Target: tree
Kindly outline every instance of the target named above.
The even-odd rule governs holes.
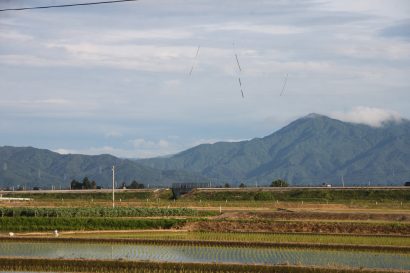
[[[96,189],[97,187],[97,185],[95,181],[94,180],[92,181],[89,180],[88,177],[84,177],[82,181],[83,182],[80,182],[74,179],[71,182],[71,189]]]
[[[84,189],[90,189],[92,188],[90,180],[89,181],[88,177],[84,177],[82,183],[83,184],[82,187]]]
[[[245,188],[247,186],[243,183],[242,183],[238,186],[241,188]]]
[[[229,183],[225,183],[224,187],[226,188],[230,188],[230,184]]]
[[[129,186],[126,188],[133,189],[144,189],[145,187],[143,183],[139,183],[135,180],[133,180]]]
[[[71,189],[82,189],[83,185],[83,184],[78,181],[74,179],[71,181]]]
[[[272,182],[270,186],[273,187],[288,187],[289,185],[287,181],[283,179],[277,179],[273,181]]]

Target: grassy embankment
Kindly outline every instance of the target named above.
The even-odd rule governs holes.
[[[285,188],[281,189],[269,188],[247,188],[243,189],[197,190],[175,201],[170,190],[161,190],[157,191],[151,190],[117,191],[116,196],[117,206],[162,207],[201,207],[219,209],[219,207],[230,208],[259,209],[263,208],[270,209],[280,207],[295,207],[299,208],[322,205],[329,208],[335,205],[341,205],[347,208],[382,209],[410,209],[410,189],[301,189]],[[109,206],[111,202],[111,192],[95,192],[85,191],[83,192],[61,192],[51,193],[33,192],[25,193],[15,192],[3,194],[4,197],[13,197],[32,198],[34,201],[24,202],[11,202],[8,206],[54,206],[58,207],[81,206]]]
[[[410,189],[346,189],[294,189],[290,188],[278,189],[254,189],[235,189],[213,190],[197,190],[183,197],[184,201],[193,201],[205,203],[212,202],[228,205],[228,203],[245,204],[256,204],[273,203],[276,205],[295,203],[299,205],[308,204],[341,204],[354,207],[374,208],[385,207],[410,208]]]
[[[0,267],[2,270],[25,271],[29,270],[34,271],[48,272],[52,271],[69,272],[99,272],[110,273],[110,272],[121,273],[212,273],[210,272],[221,273],[247,272],[252,273],[354,273],[358,272],[363,273],[383,273],[402,272],[404,271],[386,270],[354,269],[344,268],[336,268],[328,267],[324,268],[283,265],[267,266],[269,265],[250,265],[228,264],[202,263],[169,263],[146,261],[129,261],[91,260],[69,259],[42,259],[20,258],[0,258]]]
[[[332,235],[306,234],[289,234],[267,233],[244,233],[236,232],[232,233],[212,232],[173,232],[161,231],[161,232],[115,233],[92,233],[62,234],[61,238],[101,238],[105,239],[114,238],[137,239],[166,240],[182,240],[205,241],[214,241],[219,242],[223,241],[234,242],[256,242],[279,243],[287,242],[294,243],[307,243],[330,244],[368,245],[373,246],[410,246],[410,237],[378,236]]]
[[[121,218],[83,218],[61,217],[56,218],[44,217],[4,217],[0,219],[0,231],[7,232],[21,232],[44,231],[48,231],[57,230],[61,231],[74,230],[123,230],[146,229],[169,229],[177,225],[179,225],[185,222],[185,220],[179,219],[143,219]]]
[[[21,207],[0,207],[0,217],[167,217],[174,216],[187,217],[210,216],[217,215],[217,212],[202,211],[186,208],[149,208],[127,207],[108,208],[106,207],[78,208],[43,208]]]
[[[179,218],[208,216],[216,214],[214,212],[200,211],[184,208],[128,208],[124,207],[114,208],[105,208],[103,207],[89,208],[7,208],[2,207],[0,210],[0,230],[5,232],[10,231],[16,232],[29,231],[48,231],[57,229],[62,231],[71,230],[120,230],[143,229],[168,229],[182,224],[187,221]]]
[[[0,209],[0,231],[42,231],[54,229],[67,230],[87,230],[157,228],[181,227],[185,221],[175,221],[174,224],[155,222],[151,219],[129,219],[138,217],[145,218],[165,217],[184,218],[192,218],[182,227],[188,230],[210,232],[283,232],[367,234],[410,234],[410,212],[405,208],[410,202],[410,190],[379,189],[241,189],[197,190],[176,201],[170,200],[171,194],[170,190],[148,191],[122,191],[117,194],[117,198],[124,198],[115,209],[107,208],[111,196],[110,192],[88,192],[24,193],[9,193],[8,196],[34,198],[35,201],[27,203],[3,203],[5,207]],[[376,213],[367,213],[372,210],[361,207],[361,212],[347,206],[346,213],[329,213],[313,211],[309,204],[318,204],[324,206],[326,211],[330,205],[323,202],[341,203],[346,209],[346,203],[351,203],[353,199],[355,203],[364,202],[369,205],[374,202],[373,207],[400,203],[401,211],[382,209]],[[265,209],[264,213],[229,215],[212,219],[208,216],[215,216],[219,212],[199,211],[180,208],[186,205],[211,209],[218,211],[221,204],[242,210]],[[41,202],[52,204],[50,208],[38,208]],[[86,206],[74,207],[82,202],[88,202]],[[289,205],[285,210],[279,211],[284,205]],[[107,217],[107,219],[95,219],[99,217]],[[59,218],[50,220],[46,217]],[[83,200],[90,197],[92,201]]]
[[[182,208],[129,208],[125,207],[113,208],[100,207],[90,208],[24,208],[20,207],[8,208],[2,207],[0,211],[0,231],[44,231],[56,229],[61,230],[103,230],[158,229],[177,227],[193,231],[214,232],[259,232],[282,233],[292,232],[301,233],[319,233],[370,234],[384,234],[401,235],[410,234],[410,223],[407,215],[396,215],[392,218],[388,215],[378,215],[377,220],[368,220],[373,218],[372,214],[366,215],[359,214],[356,220],[354,214],[322,213],[312,213],[308,214],[288,212],[248,213],[223,214],[215,218],[220,213]],[[401,221],[394,220],[398,217]]]

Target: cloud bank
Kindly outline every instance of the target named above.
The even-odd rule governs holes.
[[[334,112],[331,116],[337,119],[347,122],[362,124],[368,125],[374,127],[380,127],[387,122],[401,122],[403,119],[398,112],[390,110],[378,108],[360,106],[355,108],[348,112]]]

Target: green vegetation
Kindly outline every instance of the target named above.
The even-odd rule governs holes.
[[[318,185],[323,182],[341,186],[341,175],[344,175],[345,185],[367,185],[370,179],[372,185],[403,185],[403,181],[408,181],[410,173],[407,166],[410,166],[409,148],[410,140],[410,122],[408,121],[392,126],[384,126],[377,128],[344,122],[320,115],[312,115],[298,119],[272,134],[262,138],[256,138],[248,141],[234,142],[219,142],[214,144],[200,145],[170,157],[162,158],[143,159],[137,161],[151,167],[162,169],[171,169],[188,171],[219,178],[222,182],[243,181],[246,177],[246,183],[251,184],[268,185],[273,179],[281,177],[289,181],[291,185]],[[391,172],[395,169],[395,175]]]
[[[4,197],[12,197],[31,198],[37,200],[56,200],[60,201],[79,200],[104,200],[108,201],[112,199],[112,193],[108,192],[88,191],[81,192],[58,192],[54,193],[50,192],[45,193],[41,192],[20,193],[18,192],[3,194]],[[144,201],[155,198],[153,191],[145,190],[140,191],[118,191],[114,194],[117,201],[121,199],[123,201],[134,201],[132,200],[140,201]]]
[[[214,190],[205,190],[197,191],[187,197],[188,199],[212,201],[223,201],[227,200],[232,201],[266,201],[270,200],[275,201],[294,201],[317,202],[324,202],[345,203],[354,200],[355,202],[364,201],[393,202],[410,202],[410,190],[372,189],[290,189],[276,190],[257,189],[239,190],[226,190],[222,191]]]
[[[288,187],[289,185],[287,181],[283,179],[279,179],[272,181],[272,182],[270,186],[273,187]]]
[[[201,211],[185,208],[143,208],[123,207],[111,208],[103,207],[81,208],[25,208],[21,207],[15,208],[8,208],[0,207],[0,217],[149,217],[172,216],[207,216],[216,215],[217,212]]]
[[[175,219],[143,219],[121,218],[83,218],[61,217],[57,218],[41,217],[4,217],[0,219],[0,230],[7,232],[14,231],[12,232],[23,231],[49,231],[57,229],[62,231],[77,230],[121,230],[144,229],[168,229],[175,226],[175,225],[185,223],[187,220]]]
[[[283,234],[261,233],[243,233],[235,232],[231,233],[213,232],[169,232],[165,231],[163,232],[119,233],[104,233],[68,235],[75,237],[100,238],[132,238],[141,239],[164,240],[186,240],[209,241],[250,242],[288,243],[310,243],[333,244],[367,245],[374,246],[410,246],[410,237],[378,236],[365,236],[343,235],[329,235],[307,234]]]
[[[200,182],[205,178],[197,174],[191,174],[184,171],[164,171],[145,166],[133,160],[126,159],[122,159],[109,155],[97,155],[93,156],[74,154],[62,155],[48,150],[29,147],[16,147],[4,146],[0,148],[0,159],[7,164],[7,171],[0,170],[0,181],[2,181],[0,187],[4,189],[19,185],[24,185],[24,188],[29,189],[36,187],[43,189],[50,189],[54,185],[55,188],[69,188],[71,179],[82,179],[87,176],[90,180],[95,180],[97,185],[107,188],[111,188],[112,182],[111,173],[113,164],[119,170],[116,174],[116,180],[122,182],[136,180],[143,183],[150,183],[151,186],[156,185],[169,185],[169,181],[185,181]]]
[[[125,188],[130,189],[144,189],[145,187],[146,186],[142,183],[139,183],[135,180],[134,180],[129,184],[131,185],[126,185],[124,181],[123,185],[123,189],[125,186]]]
[[[95,189],[97,188],[97,184],[96,183],[94,180],[92,181],[89,180],[88,177],[84,177],[82,181],[82,183],[74,179],[71,181],[70,188],[73,189]]]
[[[198,221],[192,224],[196,231],[209,232],[235,232],[239,231],[244,232],[259,232],[282,233],[307,233],[305,232],[319,234],[319,233],[330,234],[370,234],[393,235],[399,235],[410,234],[410,223],[384,222],[371,222],[349,221],[326,221],[306,220],[302,221],[298,220],[289,221],[285,220],[280,220],[276,221],[259,219],[251,220],[247,219],[231,220],[219,219],[217,220]]]
[[[119,260],[115,261],[103,260],[96,261],[90,260],[72,259],[68,260],[54,259],[17,258],[0,258],[0,267],[4,270],[25,271],[29,270],[47,272],[47,271],[74,272],[101,272],[108,273],[112,272],[119,273],[234,273],[238,272],[243,273],[328,273],[354,273],[358,272],[363,273],[387,273],[392,271],[386,270],[355,269],[341,268],[328,268],[281,265],[270,266],[268,265],[251,265],[229,264],[201,263],[169,263],[146,261],[123,261]]]

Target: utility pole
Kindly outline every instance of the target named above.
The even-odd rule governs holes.
[[[112,207],[115,208],[115,202],[114,204],[115,200],[114,192],[115,186],[115,166],[113,166],[112,169]]]

